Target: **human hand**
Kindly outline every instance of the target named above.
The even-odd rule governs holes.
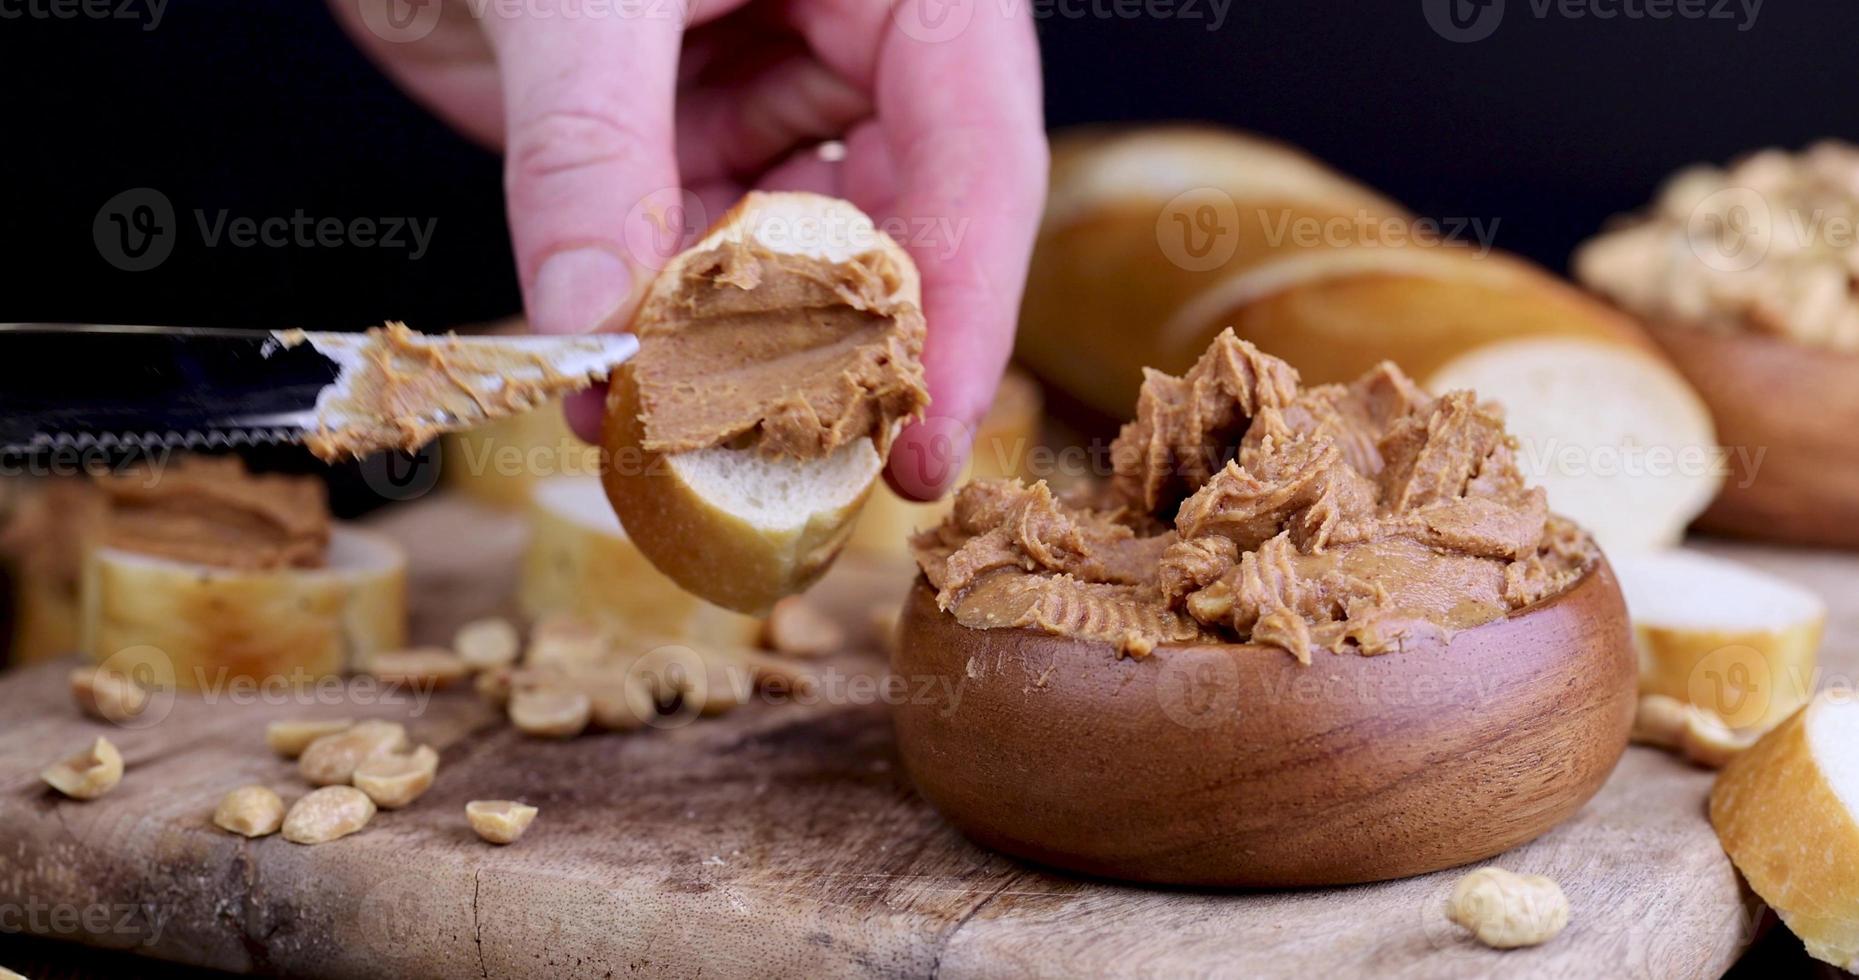
[[[1026,8],[965,0],[454,0],[331,0],[340,22],[411,95],[475,139],[505,151],[508,208],[520,281],[533,330],[552,334],[623,328],[655,269],[749,189],[809,190],[846,198],[867,212],[914,256],[921,272],[928,334],[923,360],[932,400],[930,417],[909,427],[895,443],[887,474],[893,487],[910,498],[932,499],[948,489],[969,450],[969,434],[987,411],[1010,350],[1030,248],[1043,204],[1047,165],[1037,47]],[[597,395],[570,403],[569,420],[585,438],[597,437],[601,407]],[[814,148],[829,138],[844,141],[843,159],[828,159]],[[666,243],[659,233],[666,223],[683,224],[683,242]]]

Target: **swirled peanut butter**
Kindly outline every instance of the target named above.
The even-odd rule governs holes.
[[[270,474],[250,475],[237,457],[185,457],[162,465],[148,464],[119,473],[98,476],[94,483],[102,491],[97,542],[107,546],[188,562],[236,569],[311,568],[324,566],[331,527],[324,487],[317,478]]]
[[[868,251],[841,263],[771,251],[754,243],[728,241],[680,261],[671,289],[654,293],[634,322],[641,349],[628,366],[637,384],[645,450],[673,453],[724,445],[754,448],[767,455],[815,460],[860,437],[873,437],[882,456],[899,420],[921,414],[928,402],[920,361],[924,335],[924,318],[913,303],[897,298],[903,273],[885,251]]]
[[[1301,389],[1291,367],[1236,338],[1229,329],[1181,378],[1148,371],[1136,415],[1112,445],[1113,480],[1092,500],[1059,500],[1042,482],[978,481],[960,489],[950,518],[912,541],[919,564],[945,610],[973,628],[1023,627],[1115,644],[1120,652],[1141,657],[1165,642],[1246,642],[1281,647],[1308,664],[1315,649],[1372,654],[1430,646],[1562,591],[1584,574],[1599,553],[1584,531],[1547,510],[1543,490],[1525,485],[1499,412],[1463,391],[1431,398],[1388,363],[1352,383]]]

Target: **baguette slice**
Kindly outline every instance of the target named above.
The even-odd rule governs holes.
[[[1716,780],[1709,801],[1709,816],[1725,851],[1753,889],[1803,942],[1809,954],[1849,972],[1859,971],[1859,783],[1859,706],[1851,689],[1826,691],[1728,764]]]
[[[232,678],[314,678],[367,668],[373,654],[407,645],[406,560],[400,546],[382,536],[339,526],[331,534],[326,568],[257,570],[224,569],[104,547],[92,548],[86,557],[81,590],[81,645],[92,658],[130,676],[156,676],[188,689],[216,685]]]
[[[1775,576],[1726,560],[1683,549],[1611,556],[1627,602],[1640,660],[1641,694],[1667,696],[1710,713],[1734,730],[1764,732],[1795,712],[1812,694],[1817,653],[1826,619],[1826,605],[1814,594]]]
[[[885,465],[872,437],[854,439],[820,460],[765,457],[752,448],[717,446],[669,455],[645,450],[638,389],[630,365],[613,376],[603,431],[603,482],[613,506],[633,543],[657,568],[687,590],[718,605],[752,615],[765,614],[780,597],[805,590],[825,572],[850,537],[856,518]],[[641,304],[642,312],[667,299],[693,257],[728,241],[749,241],[776,253],[807,255],[828,262],[848,262],[865,251],[881,250],[901,273],[893,297],[921,307],[921,284],[912,259],[865,215],[847,202],[807,193],[752,193],[658,275]]]
[[[604,495],[598,478],[590,477],[555,477],[536,482],[531,494],[531,538],[520,574],[519,603],[524,614],[536,620],[554,616],[594,617],[608,621],[631,635],[641,634],[700,645],[716,642],[740,645],[752,644],[760,631],[760,620],[716,606],[689,593],[658,571],[626,534]]]

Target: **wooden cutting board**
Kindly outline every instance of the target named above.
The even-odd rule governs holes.
[[[123,730],[79,718],[65,691],[66,661],[0,679],[0,904],[1,926],[227,970],[349,977],[885,976],[1138,975],[1707,978],[1720,975],[1752,937],[1757,914],[1702,815],[1711,775],[1645,749],[1630,749],[1607,787],[1572,820],[1497,863],[1560,880],[1575,909],[1569,929],[1543,948],[1500,953],[1477,947],[1444,920],[1442,906],[1458,871],[1347,889],[1241,893],[1136,888],[1051,873],[982,851],[945,826],[899,773],[884,704],[852,694],[883,668],[872,652],[827,661],[843,682],[835,703],[758,705],[675,729],[547,743],[520,738],[466,692],[419,704],[301,704],[282,697],[178,699],[159,724]],[[208,817],[223,791],[256,781],[299,795],[294,767],[264,750],[264,721],[317,714],[405,718],[416,737],[443,750],[437,785],[411,809],[381,815],[360,835],[309,848],[273,837],[250,842],[213,829]],[[519,521],[443,498],[406,508],[379,523],[413,552],[417,634],[443,640],[457,621],[503,605],[524,535]],[[40,767],[106,733],[121,747],[129,772],[114,793],[89,804],[61,800],[37,782]],[[850,560],[824,586],[840,616],[861,627],[875,598],[902,594],[903,570]],[[471,798],[519,798],[541,806],[538,822],[518,845],[496,849],[474,838],[461,811]],[[1837,598],[1858,595],[1859,561],[1845,557],[1738,551]],[[1836,607],[1827,662],[1836,671],[1859,667],[1859,649],[1841,645],[1859,602]]]

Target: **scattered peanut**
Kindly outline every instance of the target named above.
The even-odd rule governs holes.
[[[496,707],[505,707],[510,697],[517,668],[509,667],[494,667],[481,672],[474,680],[474,688],[481,699]]]
[[[67,797],[80,800],[92,800],[112,790],[120,781],[124,772],[124,763],[116,747],[106,738],[98,737],[92,746],[43,770],[40,776],[46,783]]]
[[[761,641],[764,646],[783,654],[807,657],[823,656],[843,648],[846,641],[845,631],[838,623],[801,596],[788,596],[777,601],[761,628]]]
[[[471,670],[482,670],[510,665],[515,662],[521,646],[520,636],[514,624],[503,618],[491,617],[468,622],[455,633],[452,648]]]
[[[550,616],[539,620],[531,629],[530,641],[523,658],[525,665],[536,666],[599,662],[607,657],[610,637],[598,623],[580,617],[568,616]]]
[[[295,759],[302,755],[306,748],[317,739],[349,730],[355,724],[351,718],[331,719],[296,719],[271,722],[266,729],[266,741],[270,748],[284,759]]]
[[[579,691],[546,686],[533,688],[518,688],[512,694],[509,704],[509,718],[520,731],[533,736],[553,738],[572,738],[586,729],[591,717],[591,701],[588,695]]]
[[[285,816],[285,806],[277,793],[265,786],[249,785],[229,792],[222,799],[213,816],[213,823],[222,829],[250,838],[268,835],[279,831]]]
[[[500,800],[492,801],[479,800],[467,802],[465,809],[468,821],[475,832],[482,838],[490,843],[502,845],[512,843],[523,835],[538,813],[538,808],[517,802]]]
[[[282,832],[285,839],[298,844],[318,844],[335,840],[360,830],[371,820],[376,811],[375,805],[364,792],[351,786],[326,786],[311,792],[292,805],[283,821]]]
[[[314,786],[329,786],[349,783],[360,763],[376,756],[404,751],[408,743],[405,727],[398,723],[368,719],[345,731],[317,738],[305,748],[299,761],[301,775]]]
[[[126,675],[98,667],[75,668],[70,675],[70,685],[73,697],[82,713],[90,717],[119,724],[140,715],[151,699],[148,691]]]
[[[376,653],[367,666],[368,673],[382,680],[436,687],[445,687],[463,681],[470,676],[471,670],[462,657],[451,650],[437,647],[424,647]]]
[[[1641,696],[1631,736],[1634,742],[1673,750],[1691,762],[1711,768],[1720,768],[1736,755],[1754,744],[1762,733],[1732,729],[1716,714],[1665,695],[1649,694]]]
[[[354,772],[353,785],[360,789],[378,806],[385,809],[397,809],[412,803],[430,787],[435,779],[439,756],[430,746],[421,745],[410,754],[376,756],[363,762]]]
[[[1504,949],[1538,945],[1556,936],[1567,924],[1570,911],[1566,897],[1555,880],[1539,875],[1521,875],[1496,867],[1486,867],[1466,875],[1457,882],[1448,903],[1447,914],[1451,921],[1470,930],[1478,941],[1491,948]]]

